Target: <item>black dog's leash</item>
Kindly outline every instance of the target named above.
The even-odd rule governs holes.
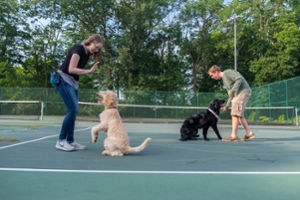
[[[221,119],[212,109],[208,108],[208,109],[218,120]]]

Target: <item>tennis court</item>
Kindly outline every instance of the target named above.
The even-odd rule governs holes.
[[[44,121],[6,120],[0,120],[0,138],[16,138],[17,142],[0,141],[0,200],[39,199],[103,199],[107,200],[114,199],[163,199],[207,199],[237,199],[299,199],[300,171],[300,130],[298,126],[274,126],[251,125],[252,131],[256,132],[256,137],[253,141],[229,143],[219,141],[212,130],[209,130],[208,138],[212,139],[208,142],[202,140],[182,142],[178,140],[181,123],[124,123],[130,138],[131,146],[137,146],[147,137],[151,137],[152,141],[145,150],[137,154],[120,157],[112,157],[102,156],[104,133],[101,133],[97,143],[90,143],[90,128],[98,122],[89,122],[77,121],[75,137],[77,142],[87,146],[86,151],[64,152],[56,149],[55,145],[60,128],[60,119],[45,119]],[[231,133],[231,125],[219,123],[219,129],[223,138]],[[245,134],[240,126],[239,137]]]

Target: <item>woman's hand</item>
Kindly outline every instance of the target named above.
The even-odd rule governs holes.
[[[94,73],[98,67],[99,62],[98,62],[94,63],[94,64],[90,70],[89,69],[90,73]]]
[[[94,65],[89,69],[83,69],[77,68],[80,58],[81,57],[77,54],[73,54],[73,56],[71,58],[69,68],[69,73],[72,74],[81,75],[86,74],[90,74],[95,72],[98,67],[99,62],[94,63]]]

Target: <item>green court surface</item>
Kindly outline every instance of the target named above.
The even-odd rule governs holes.
[[[1,199],[17,200],[22,199],[38,200],[42,199],[46,200],[61,199],[112,199],[123,199],[164,200],[171,199],[175,200],[190,199],[192,200],[201,199],[211,200],[216,199],[230,199],[234,200],[249,199],[270,199],[274,200],[279,199],[299,199],[299,175],[254,175],[246,174],[242,175],[230,174],[141,174],[116,173],[60,172],[14,172],[10,171],[6,172],[0,172],[1,179],[6,180],[4,184],[1,180]]]
[[[140,199],[145,200],[160,199],[164,200],[175,199],[203,199],[207,200],[214,199],[246,200],[255,199],[295,199],[299,199],[300,193],[300,129],[296,126],[264,126],[250,125],[257,137],[251,141],[229,143],[218,140],[210,128],[208,136],[211,140],[206,142],[200,136],[199,140],[182,142],[178,140],[181,123],[124,123],[130,139],[131,146],[138,146],[147,137],[153,138],[147,148],[137,154],[120,157],[109,157],[101,155],[105,134],[101,131],[97,144],[90,143],[90,129],[98,122],[77,122],[75,134],[76,141],[87,146],[87,150],[70,152],[64,152],[56,149],[55,145],[60,128],[61,119],[50,121],[0,121],[0,126],[9,127],[4,131],[0,131],[0,137],[17,138],[19,142],[0,142],[0,200],[39,199],[61,199],[65,200],[94,199],[102,199],[107,200],[114,199]],[[227,137],[231,132],[231,125],[219,124],[219,128],[222,136]],[[243,129],[239,127],[239,138],[244,135]]]

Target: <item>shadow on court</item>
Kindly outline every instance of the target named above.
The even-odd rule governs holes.
[[[25,199],[115,199],[208,199],[298,199],[300,194],[299,190],[300,174],[299,128],[295,126],[251,126],[257,137],[251,141],[230,143],[219,141],[211,129],[208,135],[210,142],[204,141],[201,136],[199,140],[182,142],[178,140],[181,124],[153,124],[129,123],[125,124],[130,140],[131,146],[139,146],[146,137],[153,138],[148,147],[138,154],[126,155],[122,157],[112,157],[102,156],[100,152],[104,151],[103,142],[105,135],[101,132],[97,143],[91,144],[90,127],[98,123],[77,123],[75,137],[77,142],[87,146],[87,150],[83,151],[65,152],[55,149],[55,145],[61,125],[40,126],[25,128],[17,128],[0,132],[0,136],[18,138],[19,142],[15,143],[7,142],[0,142],[0,196],[2,200]],[[222,136],[227,137],[231,132],[231,126],[220,124],[219,128]],[[243,129],[239,128],[239,138],[244,135]]]

